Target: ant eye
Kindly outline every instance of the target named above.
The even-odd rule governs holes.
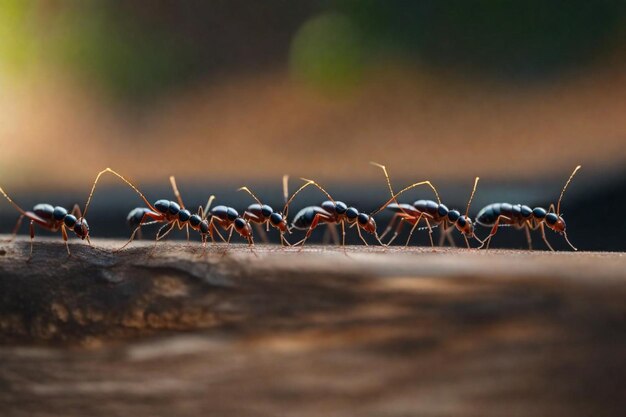
[[[460,216],[457,220],[456,222],[459,227],[465,227],[467,223],[467,218],[466,220],[465,216]]]
[[[270,217],[272,214],[274,210],[268,205],[263,205],[261,208],[261,212],[264,217]]]
[[[358,223],[362,225],[366,225],[368,222],[370,218],[367,214],[361,213],[359,213],[358,216]]]
[[[558,216],[554,213],[548,213],[545,218],[546,223],[550,225],[555,225],[558,220]]]
[[[281,223],[283,220],[283,218],[281,214],[275,212],[273,213],[272,213],[270,217],[270,221],[273,225],[277,225]]]
[[[335,209],[338,214],[344,214],[347,210],[348,209],[345,203],[338,201],[335,204]]]
[[[539,219],[544,219],[542,218],[546,217],[546,210],[540,207],[539,207],[532,209],[533,216]]]
[[[239,217],[238,212],[234,209],[229,207],[227,210],[227,216],[230,221],[233,221]]]
[[[154,205],[155,209],[159,212],[163,214],[167,213],[169,209],[171,203],[167,200],[159,200],[154,203]]]
[[[202,234],[207,234],[209,231],[209,225],[207,221],[205,220],[200,223],[200,230]]]
[[[68,214],[66,209],[58,206],[54,208],[53,213],[53,218],[56,220],[63,220],[64,217]]]
[[[236,229],[241,229],[245,228],[246,224],[245,220],[243,220],[243,219],[239,217],[235,219],[234,224]]]
[[[353,207],[351,207],[346,210],[346,217],[351,220],[356,219],[358,215],[359,217],[359,213],[357,209]]]
[[[460,217],[460,213],[456,210],[450,210],[448,213],[448,219],[453,222],[456,222]]]

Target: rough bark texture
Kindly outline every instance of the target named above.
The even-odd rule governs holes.
[[[121,242],[98,243],[97,249],[74,243],[69,260],[61,243],[43,239],[36,242],[34,257],[27,262],[28,242],[0,243],[0,404],[1,416],[321,416],[444,416],[624,416],[626,387],[626,257],[622,254],[409,249],[349,248],[346,254],[335,248],[308,247],[301,251],[258,245],[254,254],[242,246],[212,248],[201,258],[197,245],[164,243],[150,256],[150,243],[139,243],[120,253],[109,252]]]

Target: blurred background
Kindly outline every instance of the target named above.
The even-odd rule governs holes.
[[[167,177],[175,173],[187,205],[197,207],[211,194],[242,211],[251,198],[234,190],[247,184],[265,201],[279,207],[282,200],[280,178],[288,172],[293,189],[301,176],[318,179],[334,197],[370,212],[388,198],[383,174],[368,161],[387,164],[395,189],[426,178],[435,182],[446,205],[464,209],[475,175],[481,177],[471,215],[490,202],[505,201],[545,206],[556,201],[564,183],[576,164],[584,165],[562,202],[571,240],[582,249],[626,250],[626,109],[626,1],[522,1],[278,0],[134,1],[0,0],[0,184],[26,208],[40,201],[70,207],[75,201],[83,205],[96,172],[108,165],[129,177],[153,200],[172,197]],[[142,201],[111,177],[104,180],[89,212],[93,236],[127,236],[124,215]],[[493,241],[493,246],[525,247],[524,233],[503,229]],[[0,232],[9,233],[17,214],[6,202],[0,202]],[[292,214],[306,204],[320,203],[321,195],[311,188],[294,203]],[[405,201],[433,197],[425,189],[406,195]],[[550,240],[559,248],[561,239],[550,233]],[[380,230],[387,223],[383,214],[379,221]],[[544,247],[536,235],[536,247]]]

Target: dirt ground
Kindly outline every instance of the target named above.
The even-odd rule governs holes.
[[[115,255],[109,249],[120,246],[120,241],[101,241],[95,249],[80,243],[71,245],[73,256],[68,259],[62,242],[40,239],[33,258],[27,262],[28,240],[21,239],[14,243],[0,243],[0,408],[5,416],[89,415],[182,416],[218,415],[225,416],[325,415],[394,416],[418,415],[511,416],[621,416],[626,405],[623,394],[626,373],[625,348],[626,255],[622,253],[487,251],[457,249],[350,247],[344,251],[334,247],[309,246],[302,250],[258,245],[253,252],[243,246],[212,248],[202,257],[198,245],[165,242],[150,256],[151,242],[141,242]]]

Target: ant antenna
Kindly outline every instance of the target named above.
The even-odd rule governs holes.
[[[172,186],[173,191],[181,207],[181,208],[185,209],[184,202],[183,204],[182,198],[177,186],[176,181],[174,176],[170,176],[170,182]]]
[[[476,177],[475,180],[472,192],[469,199],[466,210],[465,215],[465,217],[469,217],[468,216],[470,205],[472,201],[479,181],[479,177]]]
[[[573,245],[569,240],[565,231],[563,231],[563,235],[566,241],[569,245],[574,251],[575,251],[579,250],[575,247]]]
[[[574,170],[570,176],[562,190],[562,191],[557,204],[557,214],[560,215],[560,204],[566,189],[577,172],[581,167],[581,165],[578,165]]]
[[[11,199],[4,190],[0,187],[0,191],[9,202],[12,205],[23,215],[26,215],[26,212]]]
[[[377,167],[381,168],[383,171],[385,176],[389,191],[390,191],[390,195],[394,195],[394,194],[388,173],[386,168],[384,165],[371,161],[370,160],[370,164]]]
[[[309,180],[304,180],[307,182],[299,188],[287,201],[283,209],[284,216],[287,217],[288,213],[288,210],[289,206],[293,200],[296,196],[298,194],[307,187],[313,183],[313,182]]]
[[[119,178],[123,181],[135,191],[143,200],[146,204],[151,210],[156,211],[154,208],[142,193],[128,180],[120,174],[110,168],[106,168],[104,171],[99,172],[94,182],[86,204],[83,213],[83,218],[85,218],[90,202],[95,190],[97,183],[102,175],[107,172],[111,173]]]
[[[314,185],[324,193],[328,198],[328,199],[334,203],[335,203],[334,199],[331,196],[323,187],[314,181],[309,179],[304,178],[300,178],[304,181],[307,181],[313,185]]]
[[[245,191],[252,196],[253,199],[256,200],[259,205],[263,205],[262,203],[256,196],[249,188],[244,186],[244,187],[239,188],[237,191]]]
[[[412,184],[406,187],[392,196],[391,199],[386,202],[378,209],[371,213],[371,215],[374,215],[381,211],[393,202],[398,204],[397,197],[409,190],[418,186],[423,185],[427,185],[434,191],[438,201],[441,205],[441,201],[439,195],[434,186],[430,181],[423,181],[416,183]]]
[[[208,200],[203,213],[203,220],[207,218],[209,214],[209,210],[211,206],[214,199],[215,199],[215,195],[211,195]]]
[[[289,175],[287,174],[285,174],[282,179],[283,187],[283,197],[285,202],[289,201],[288,200],[288,185]]]

